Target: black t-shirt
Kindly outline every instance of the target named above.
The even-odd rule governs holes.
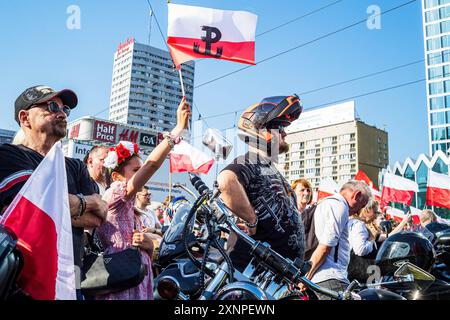
[[[22,145],[4,144],[0,146],[0,214],[3,212],[23,186],[26,181],[44,158],[42,155],[33,150]],[[92,183],[87,168],[80,160],[69,158],[65,158],[69,194],[76,194],[91,195],[98,192],[98,187]],[[83,251],[83,244],[82,240],[83,234],[83,228],[78,228],[72,227],[75,265],[81,267]]]
[[[296,206],[296,196],[289,184],[273,165],[270,164],[270,160],[261,156],[257,157],[255,153],[247,153],[246,155],[238,157],[224,169],[234,172],[245,189],[246,194],[258,217],[257,231],[253,238],[270,244],[273,249],[286,258],[293,260],[298,257],[303,260],[305,247],[304,240],[304,230],[302,221],[299,217],[299,213]],[[238,239],[233,250],[230,254],[233,264],[238,270],[243,271],[252,258],[249,254],[250,248],[243,240]]]

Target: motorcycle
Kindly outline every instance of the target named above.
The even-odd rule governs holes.
[[[408,299],[417,300],[445,300],[450,299],[450,285],[449,281],[448,265],[442,263],[448,253],[450,238],[449,233],[434,233],[429,230],[428,226],[420,232],[405,231],[389,236],[380,247],[375,260],[375,265],[379,267],[382,278],[378,285],[399,294]],[[411,264],[408,269],[418,273],[415,278],[421,285],[409,286],[388,283],[391,279],[396,277],[398,268],[403,266],[406,263]]]
[[[254,240],[239,228],[235,222],[235,217],[219,197],[221,191],[217,190],[211,192],[198,176],[190,175],[191,182],[200,195],[192,207],[184,223],[184,234],[185,249],[194,266],[199,269],[200,285],[201,292],[196,299],[203,300],[304,300],[308,297],[300,291],[299,284],[301,283],[314,292],[320,293],[337,300],[381,300],[404,299],[403,297],[388,291],[376,288],[363,289],[356,293],[352,291],[360,285],[354,281],[344,292],[337,292],[321,287],[307,279],[305,275],[309,270],[310,264],[299,259],[292,261],[283,257],[276,252],[266,243]],[[224,230],[225,226],[252,247],[249,253],[252,257],[251,262],[242,273],[234,269],[231,261],[224,249],[217,241],[217,235]],[[189,224],[198,210],[202,211],[207,231],[205,251],[203,259],[199,260],[190,253],[188,236],[190,228]],[[180,278],[169,275],[160,278],[155,291],[166,299],[190,299],[183,292]],[[213,244],[222,256],[224,261],[214,269],[207,265],[205,257]],[[208,278],[207,282],[203,278],[206,274]]]

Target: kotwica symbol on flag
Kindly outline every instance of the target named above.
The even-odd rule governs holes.
[[[168,37],[167,42],[174,62],[177,68],[184,62],[200,58],[210,58],[221,59],[253,65],[255,64],[255,37],[257,20],[257,16],[251,13],[242,11],[232,11],[182,5],[174,4],[168,4]]]

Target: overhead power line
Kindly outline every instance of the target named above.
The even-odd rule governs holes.
[[[336,34],[352,28],[361,24],[366,23],[367,17],[344,27],[323,35],[301,44],[268,57],[259,61],[256,66],[293,51],[324,39]],[[212,83],[232,75],[253,67],[253,66],[249,65],[225,74],[200,84],[194,87],[196,89]],[[411,0],[382,12],[376,16],[380,16],[400,9],[408,5],[417,1],[418,0]]]
[[[325,106],[334,104],[350,100],[367,96],[383,92],[388,91],[407,86],[422,82],[426,80],[425,78],[421,79],[420,79],[388,87],[365,93],[348,97],[314,106],[313,107],[305,108],[304,111],[312,110],[318,108]],[[228,115],[234,114],[237,112],[241,112],[245,110],[245,108],[228,112],[205,117],[205,119],[208,119],[222,117]]]

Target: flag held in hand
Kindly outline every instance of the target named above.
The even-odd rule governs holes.
[[[168,37],[167,41],[174,63],[178,69],[182,63],[199,58],[212,58],[232,61],[254,65],[255,63],[255,39],[257,16],[251,13],[242,11],[231,11],[174,4],[168,4]]]

